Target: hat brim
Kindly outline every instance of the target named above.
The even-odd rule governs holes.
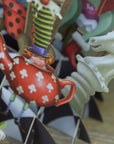
[[[27,47],[27,50],[37,55],[47,58],[49,58],[49,56],[47,55],[43,55],[35,52],[32,47]]]

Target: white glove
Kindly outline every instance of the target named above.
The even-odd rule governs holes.
[[[102,51],[106,51],[114,54],[114,31],[113,31],[111,32],[110,32],[107,34],[103,36],[93,37],[90,38],[88,43],[89,43],[91,48],[95,51],[98,52]]]

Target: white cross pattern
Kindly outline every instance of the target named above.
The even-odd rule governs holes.
[[[25,60],[26,65],[30,65],[28,64],[31,63],[29,59],[25,59]]]
[[[56,103],[59,99],[59,95],[55,96]]]
[[[39,80],[44,79],[44,75],[43,77],[42,72],[37,72],[39,73],[36,73],[37,78],[38,76],[38,81],[41,81]]]
[[[48,90],[49,88],[49,92],[50,94],[52,89],[53,90],[54,89],[51,83],[50,82],[47,86]]]
[[[8,63],[9,69],[10,70],[11,70],[13,65],[12,64],[11,62],[9,65]]]
[[[46,95],[42,97],[43,101],[43,103],[45,103],[49,101],[48,96]]]
[[[14,60],[14,64],[19,64],[19,58],[15,58]]]
[[[5,58],[4,53],[2,51],[0,54],[0,58]]]
[[[4,64],[0,63],[0,68],[1,70],[5,70]]]
[[[19,95],[22,95],[20,94],[24,93],[24,91],[22,87],[23,86],[19,86],[15,89],[17,89]]]
[[[13,72],[10,73],[11,80],[14,80],[12,79],[16,78],[15,73]]]
[[[4,50],[6,50],[6,46],[4,42],[3,44]]]
[[[56,78],[54,74],[52,74],[52,78],[56,84]]]
[[[28,77],[27,71],[24,69],[20,71],[21,76],[22,74],[21,78],[25,79],[23,78]]]
[[[4,48],[6,46],[4,42],[3,45]]]
[[[27,87],[30,89],[30,93],[36,92],[36,89],[34,84],[32,84]]]

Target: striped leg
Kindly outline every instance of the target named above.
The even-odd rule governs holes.
[[[8,102],[7,108],[4,112],[0,112],[0,114],[7,115],[8,115],[12,102],[16,101],[15,100],[16,95],[13,93],[12,93],[10,97],[9,104]]]
[[[37,6],[33,4],[32,3],[33,10],[32,8],[33,14],[33,23],[34,31],[33,35],[34,39],[34,44],[44,49],[47,49],[51,41],[52,32],[54,23],[54,17],[52,15],[50,10],[45,8],[44,8],[39,11],[37,10],[38,6]]]

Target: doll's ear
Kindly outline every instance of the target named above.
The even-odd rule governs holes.
[[[46,64],[52,64],[54,61],[54,59],[52,55],[48,54],[49,59],[48,57],[46,60]]]

